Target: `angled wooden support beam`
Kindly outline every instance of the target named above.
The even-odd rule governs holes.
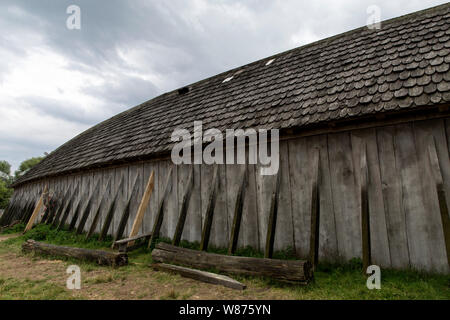
[[[194,172],[194,167],[192,166],[189,176],[188,181],[188,183],[186,187],[185,193],[182,200],[182,205],[180,211],[179,217],[176,228],[175,233],[173,237],[172,244],[176,246],[178,246],[180,242],[184,227],[190,200],[194,184],[194,177],[193,170]]]
[[[276,179],[275,188],[271,196],[271,204],[268,223],[267,233],[266,237],[265,254],[265,258],[272,258],[275,236],[277,218],[279,198],[279,194],[281,178],[281,168],[279,168]]]
[[[27,222],[33,211],[35,206],[35,201],[31,196],[31,199],[28,199],[28,200],[24,209],[20,215],[20,220],[23,222]]]
[[[73,205],[80,186],[77,183],[77,185],[74,192],[73,192],[71,197],[68,203],[60,220],[57,228],[59,230],[64,227],[65,224],[71,209]]]
[[[118,227],[114,236],[114,241],[120,240],[121,239],[130,215],[130,209],[131,203],[134,199],[139,191],[139,186],[141,182],[139,176],[137,176],[133,185],[133,188],[122,214],[120,222]]]
[[[430,142],[428,150],[432,173],[435,181],[438,198],[444,237],[446,249],[447,259],[450,268],[450,225],[449,206],[446,197],[444,182],[437,153],[434,137]]]
[[[85,208],[82,213],[81,218],[76,231],[77,234],[81,234],[83,231],[87,220],[91,211],[92,206],[94,201],[98,197],[100,188],[100,184],[101,183],[97,182],[89,199]]]
[[[152,230],[152,234],[148,244],[148,248],[150,248],[155,241],[159,236],[160,230],[163,222],[164,214],[164,209],[167,198],[171,190],[173,182],[172,175],[173,167],[171,167],[167,176],[167,178],[163,193],[158,206],[158,210],[155,219],[154,224]]]
[[[22,200],[23,196],[24,195],[18,195],[20,196],[15,196],[13,200],[10,203],[7,209],[4,213],[0,219],[0,226],[4,226],[8,224],[9,220],[15,215],[17,210],[18,204],[20,204]]]
[[[205,215],[205,221],[203,226],[200,246],[200,250],[205,251],[207,250],[209,242],[214,213],[217,196],[219,189],[219,171],[218,165],[216,165],[214,171],[213,175],[212,186],[208,201],[207,207]]]
[[[311,218],[310,241],[309,260],[313,271],[316,268],[319,260],[319,239],[320,217],[320,192],[319,188],[320,178],[320,153],[318,149],[316,149],[314,154],[313,161],[313,182],[312,186],[311,207]]]
[[[115,212],[116,210],[118,198],[123,188],[124,184],[124,180],[123,175],[120,181],[119,186],[114,197],[112,202],[109,207],[106,218],[104,223],[99,237],[99,241],[101,241],[106,238],[110,226]]]
[[[56,227],[57,226],[63,212],[66,204],[68,203],[70,196],[70,190],[72,186],[72,184],[70,184],[68,188],[67,188],[63,197],[60,201],[58,205],[58,209],[55,212],[54,216],[50,219],[49,219],[48,223],[50,223],[54,226]]]
[[[362,241],[363,268],[364,273],[371,264],[371,254],[370,231],[370,217],[368,195],[368,179],[369,179],[367,162],[366,145],[363,143],[362,150],[360,166],[361,186],[360,192],[361,202],[361,219]]]
[[[33,226],[39,213],[42,208],[44,204],[44,198],[47,194],[48,190],[48,186],[46,185],[43,192],[40,197],[28,222],[24,230],[24,233],[30,230]]]
[[[243,208],[245,197],[246,189],[248,178],[248,168],[246,164],[244,174],[242,180],[237,196],[235,206],[234,215],[230,239],[228,250],[228,254],[234,254],[237,248],[238,241],[242,216]]]
[[[81,195],[74,212],[73,216],[69,225],[69,229],[67,230],[72,231],[75,227],[77,222],[80,215],[81,210],[82,212],[82,207],[85,202],[89,192],[88,191],[83,193],[81,190]]]
[[[111,179],[109,179],[105,190],[103,194],[102,199],[98,205],[95,211],[94,217],[90,227],[89,226],[89,230],[86,235],[86,239],[89,239],[94,233],[99,222],[102,209],[106,206],[107,198],[108,200],[107,195],[109,192],[111,185]]]
[[[129,236],[130,238],[136,236],[138,233],[143,221],[144,216],[148,206],[154,187],[154,171],[152,171],[148,180],[145,190],[134,220]],[[132,241],[128,243],[129,248],[130,247],[134,245],[134,241]]]

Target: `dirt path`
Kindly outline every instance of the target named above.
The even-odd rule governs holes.
[[[0,299],[9,297],[12,291],[2,290],[1,281],[5,283],[12,283],[18,286],[17,293],[21,299],[142,299],[271,299],[290,298],[285,291],[253,285],[250,281],[246,282],[248,289],[244,291],[238,291],[219,286],[211,285],[169,274],[155,271],[143,264],[134,264],[121,268],[115,268],[99,267],[87,264],[80,265],[82,280],[82,290],[68,290],[66,286],[68,262],[57,260],[49,260],[39,257],[25,256],[21,254],[8,252],[9,253],[0,253]],[[28,286],[23,288],[19,286]]]
[[[12,234],[8,235],[0,235],[0,242],[3,241],[13,238],[19,237],[21,235],[19,234]]]

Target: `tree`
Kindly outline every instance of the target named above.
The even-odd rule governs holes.
[[[21,176],[44,159],[44,157],[34,157],[24,161],[20,164],[19,169],[15,171],[15,177],[16,179]]]
[[[6,161],[0,161],[0,209],[5,209],[7,206],[9,202],[10,197],[12,196],[13,190],[14,189],[9,188],[12,179],[11,178],[10,173],[11,169],[11,165]]]

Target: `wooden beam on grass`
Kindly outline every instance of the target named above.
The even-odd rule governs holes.
[[[224,286],[230,288],[238,290],[242,290],[246,289],[246,285],[243,284],[227,276],[189,268],[169,264],[161,263],[157,263],[151,265],[154,270],[158,271],[162,271],[166,272],[179,274],[184,277],[207,283]]]
[[[446,195],[443,177],[437,153],[436,146],[434,138],[432,138],[429,146],[428,150],[432,173],[435,182],[439,205],[444,236],[446,249],[447,259],[450,268],[450,225],[449,206],[446,199]]]
[[[185,193],[182,200],[182,204],[174,236],[173,237],[172,244],[178,246],[180,242],[184,227],[190,200],[191,197],[194,184],[194,168],[192,165],[192,169],[190,172],[188,180],[186,187]]]
[[[151,254],[153,262],[183,265],[193,268],[200,269],[214,269],[221,272],[252,276],[261,276],[298,284],[306,284],[314,277],[308,260],[288,260],[270,259],[235,256],[217,254],[173,246],[166,243],[158,243]]]
[[[239,235],[243,209],[244,202],[248,177],[248,168],[246,164],[244,173],[240,187],[238,193],[236,200],[232,227],[229,245],[228,250],[228,254],[234,254],[236,250],[238,242]]]
[[[108,200],[107,195],[111,186],[111,179],[109,179],[105,190],[103,194],[102,199],[97,208],[95,212],[94,218],[89,229],[89,230],[86,235],[86,239],[89,239],[94,233],[99,222],[102,209],[106,206],[107,198]]]
[[[138,192],[139,190],[140,180],[139,176],[137,176],[133,185],[133,188],[126,205],[123,211],[119,225],[117,229],[114,237],[114,241],[120,240],[121,239],[130,215],[130,209],[131,203],[135,196]]]
[[[313,178],[312,190],[311,201],[311,215],[310,238],[310,244],[309,257],[313,271],[317,266],[318,262],[319,250],[319,239],[320,217],[320,193],[319,189],[320,177],[320,154],[319,149],[316,149],[314,153],[313,160],[313,166],[312,170]]]
[[[218,165],[216,165],[214,171],[211,192],[209,196],[208,201],[207,207],[205,215],[205,221],[203,227],[200,246],[200,250],[205,251],[207,250],[209,242],[211,229],[212,225],[215,206],[217,197],[217,193],[219,188],[219,174]]]
[[[363,144],[361,158],[360,166],[361,174],[361,187],[360,191],[361,203],[361,219],[362,241],[363,268],[364,273],[371,264],[371,254],[370,231],[370,218],[368,196],[368,172],[367,161],[366,146],[367,145]]]
[[[99,241],[100,241],[104,240],[107,235],[109,228],[116,210],[118,198],[120,193],[123,188],[124,183],[124,179],[123,176],[122,176],[117,190],[113,200],[109,207],[109,210],[107,211],[107,215],[104,223],[99,237]]]
[[[279,168],[276,179],[275,189],[271,196],[271,205],[270,209],[268,225],[266,239],[265,254],[265,258],[272,258],[275,236],[277,218],[279,198],[279,194],[281,178],[281,168]]]
[[[168,173],[166,182],[162,196],[159,203],[158,209],[152,230],[152,234],[148,244],[148,248],[150,248],[154,242],[159,236],[160,231],[162,224],[164,216],[164,209],[167,198],[171,190],[173,182],[172,175],[173,167],[171,167]]]
[[[97,183],[92,193],[84,210],[77,228],[76,233],[80,235],[83,231],[87,220],[91,211],[92,205],[94,201],[98,198],[100,187],[100,182],[97,181]]]
[[[28,222],[24,230],[24,233],[28,231],[32,228],[37,217],[40,211],[43,206],[44,202],[44,198],[46,195],[48,191],[48,186],[46,185],[43,192],[40,197]]]
[[[149,203],[154,187],[154,171],[151,172],[151,173],[148,181],[140,204],[131,229],[129,236],[130,238],[136,236],[142,224],[143,219]],[[128,246],[133,246],[135,242],[129,242]]]

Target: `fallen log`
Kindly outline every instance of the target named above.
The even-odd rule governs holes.
[[[128,238],[119,240],[114,242],[112,246],[112,249],[118,249],[120,253],[121,252],[129,252],[139,248],[146,245],[149,240],[150,240],[151,234],[152,233],[147,233]],[[127,245],[131,242],[135,242],[131,247]]]
[[[161,263],[167,263],[184,265],[198,269],[214,269],[222,272],[234,274],[268,277],[274,279],[286,282],[301,284],[307,284],[313,277],[313,272],[309,261],[301,260],[284,260],[223,255],[177,247],[164,243],[159,243],[153,251],[152,256],[153,261]]]
[[[22,246],[22,252],[33,252],[41,254],[59,257],[66,257],[79,259],[81,260],[95,262],[100,265],[117,266],[123,266],[128,264],[128,255],[124,253],[120,253],[97,250],[60,246],[38,242],[31,240],[27,240]]]
[[[243,290],[247,287],[245,285],[229,277],[222,275],[189,268],[174,265],[166,264],[158,264],[152,264],[152,268],[157,271],[162,271],[179,274],[184,277],[189,278],[200,281],[213,284],[220,285],[234,289]]]

